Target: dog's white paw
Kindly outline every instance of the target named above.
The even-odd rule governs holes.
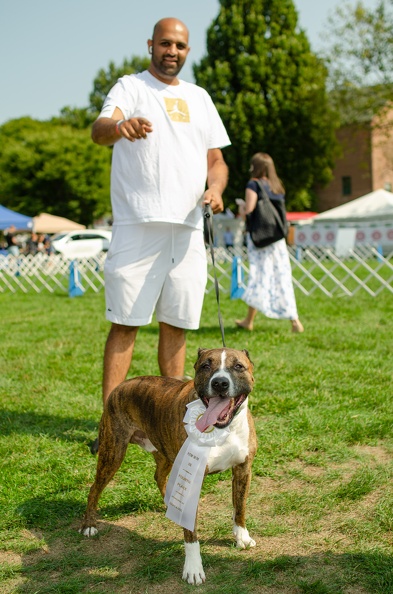
[[[256,543],[250,536],[247,529],[241,527],[234,524],[233,533],[236,539],[236,543],[238,548],[245,549],[256,546]]]
[[[87,537],[91,537],[97,535],[98,533],[98,532],[97,528],[93,527],[88,527],[84,529],[79,529],[79,532],[85,536]]]
[[[186,581],[192,585],[199,585],[205,582],[205,574],[203,568],[202,561],[200,553],[200,546],[198,541],[194,543],[185,543],[185,561],[183,571],[182,579]]]

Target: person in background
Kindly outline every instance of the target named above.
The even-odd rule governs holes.
[[[10,225],[10,227],[4,231],[4,236],[6,243],[6,248],[9,254],[13,255],[14,256],[18,256],[20,251],[18,241],[17,243],[16,234],[16,228],[14,225]]]
[[[293,332],[300,333],[304,331],[303,326],[299,319],[297,309],[292,280],[292,272],[285,238],[262,248],[255,247],[249,234],[247,234],[247,246],[249,261],[249,275],[248,284],[242,298],[249,307],[245,319],[235,321],[237,326],[252,331],[258,310],[271,319],[289,319]],[[285,192],[283,184],[277,175],[273,160],[268,154],[260,152],[255,154],[252,158],[250,167],[251,177],[246,187],[245,196],[245,201],[237,200],[240,215],[245,219],[247,214],[251,213],[256,206],[260,190],[257,181],[262,183],[271,201],[285,199]]]
[[[42,236],[43,244],[43,250],[46,255],[51,255],[54,251],[52,244],[50,235],[48,234],[46,234]]]
[[[39,234],[37,238],[38,246],[38,251],[42,253],[46,252],[45,251],[45,234]]]
[[[223,236],[224,242],[226,249],[233,248],[234,246],[234,236],[229,227],[228,227],[224,233]]]
[[[209,95],[201,87],[179,80],[178,75],[190,51],[188,28],[176,18],[164,18],[155,25],[152,37],[147,43],[151,59],[149,69],[139,74],[122,76],[109,92],[101,112],[92,129],[92,140],[101,145],[114,145],[111,174],[111,195],[113,218],[113,235],[105,266],[106,317],[112,324],[106,343],[104,355],[103,396],[104,403],[112,390],[126,378],[132,359],[137,334],[140,326],[150,324],[154,310],[159,324],[158,361],[161,375],[180,377],[184,375],[186,348],[186,329],[198,329],[207,277],[206,253],[203,236],[203,205],[210,204],[214,213],[223,212],[222,194],[227,184],[228,170],[220,149],[231,142]]]
[[[39,250],[39,241],[37,233],[33,232],[32,231],[31,235],[27,241],[26,246],[26,254],[29,255],[36,255]]]

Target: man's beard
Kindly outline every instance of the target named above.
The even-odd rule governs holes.
[[[158,72],[164,76],[175,77],[181,70],[184,64],[185,60],[181,61],[178,58],[177,62],[173,62],[169,64],[164,62],[163,59],[159,60],[155,57],[154,50],[152,52],[152,62],[155,68]]]

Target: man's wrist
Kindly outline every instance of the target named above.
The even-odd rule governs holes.
[[[126,120],[122,119],[118,121],[117,121],[115,125],[115,129],[117,137],[118,136],[122,136],[121,129],[121,124]]]
[[[208,190],[212,191],[218,194],[222,195],[223,191],[223,188],[221,184],[216,182],[208,186]]]

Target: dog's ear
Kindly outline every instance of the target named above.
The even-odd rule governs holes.
[[[250,358],[250,357],[249,353],[247,349],[243,349],[242,351],[247,357],[251,363],[253,365],[254,365]]]
[[[201,356],[204,352],[208,350],[208,349],[203,348],[199,348],[198,351],[198,356],[197,360],[194,365],[194,369],[196,369],[197,364]]]

